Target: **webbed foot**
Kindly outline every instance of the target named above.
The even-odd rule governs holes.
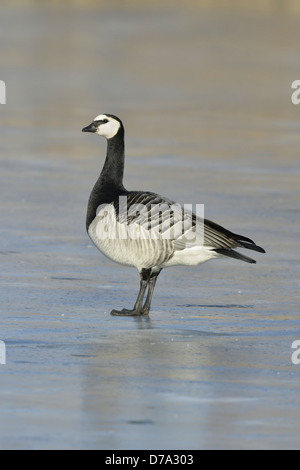
[[[142,312],[134,309],[130,310],[131,309],[127,309],[123,308],[125,309],[119,310],[121,311],[113,309],[111,312],[111,315],[116,316],[136,316],[141,315]]]

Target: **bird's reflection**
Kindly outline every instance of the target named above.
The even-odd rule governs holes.
[[[124,321],[128,320],[134,323],[139,330],[144,329],[152,329],[154,328],[154,324],[152,319],[151,319],[149,315],[139,315],[135,316],[124,316],[123,319]],[[111,315],[113,318],[117,318],[115,316]],[[119,319],[122,317],[118,317]]]

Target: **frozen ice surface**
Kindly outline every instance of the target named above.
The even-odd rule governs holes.
[[[0,365],[0,449],[188,449],[299,448],[300,399],[299,388],[300,367],[291,362],[293,340],[300,339],[299,316],[300,255],[299,184],[299,108],[291,103],[291,82],[299,77],[299,15],[288,12],[206,8],[130,7],[25,7],[1,6],[0,30],[1,65],[7,87],[7,103],[0,106],[1,208],[0,338],[6,345],[6,365]],[[165,270],[159,277],[150,318],[111,318],[110,309],[132,306],[138,291],[138,274],[133,270],[113,264],[98,253],[84,232],[86,201],[105,157],[105,141],[80,131],[100,111],[119,115],[126,125],[126,188],[152,190],[182,203],[205,204],[205,217],[253,239],[267,250],[267,255],[256,254],[257,266],[226,259],[214,261],[195,268],[177,268]]]

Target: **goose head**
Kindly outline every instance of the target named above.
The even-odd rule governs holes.
[[[92,123],[86,127],[82,129],[82,132],[89,132],[96,133],[99,135],[103,136],[107,139],[111,139],[118,133],[120,129],[123,129],[123,126],[121,120],[115,116],[108,114],[101,114],[96,116]]]

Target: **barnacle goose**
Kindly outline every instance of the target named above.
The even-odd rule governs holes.
[[[124,128],[120,118],[110,114],[100,114],[82,131],[96,133],[107,138],[107,150],[106,159],[101,173],[90,195],[87,211],[86,226],[89,236],[99,250],[113,261],[137,268],[140,274],[140,289],[133,309],[112,310],[112,315],[149,315],[152,297],[158,275],[164,267],[178,265],[196,265],[217,257],[231,257],[250,263],[257,262],[233,249],[238,248],[245,248],[265,254],[264,249],[256,245],[251,239],[231,232],[211,221],[198,216],[170,200],[155,193],[143,191],[127,191],[123,185],[124,161]]]

